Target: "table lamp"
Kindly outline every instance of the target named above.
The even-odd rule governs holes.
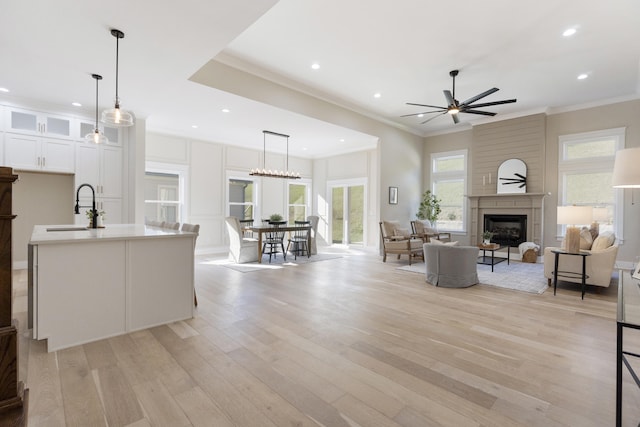
[[[616,152],[612,178],[612,186],[615,188],[640,188],[640,147],[620,150]]]
[[[599,224],[603,222],[608,221],[609,216],[608,213],[608,209],[605,207],[593,207],[593,216],[590,231],[592,231],[592,235],[596,236],[599,235]]]
[[[591,224],[593,216],[593,210],[592,206],[558,206],[557,213],[557,223],[567,225],[565,239],[566,246],[565,251],[572,253],[578,253],[580,250],[580,229],[575,225],[580,225]]]

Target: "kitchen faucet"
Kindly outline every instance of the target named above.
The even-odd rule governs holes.
[[[92,228],[97,228],[97,214],[95,196],[95,190],[90,184],[84,183],[79,186],[76,193],[76,197],[75,214],[80,214],[80,207],[90,207],[88,206],[79,206],[79,193],[81,188],[85,187],[89,187],[92,192],[92,204],[91,208],[92,216]]]

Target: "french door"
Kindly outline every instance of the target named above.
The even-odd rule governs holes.
[[[339,183],[329,184],[330,195],[331,199],[331,240],[332,244],[352,245],[364,245],[365,215],[365,190],[366,186],[364,182],[353,182],[351,183]]]

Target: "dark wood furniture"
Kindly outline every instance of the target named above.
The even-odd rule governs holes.
[[[485,265],[491,265],[491,271],[494,272],[494,265],[499,263],[505,261],[505,258],[500,257],[496,258],[495,255],[495,251],[505,248],[499,244],[495,243],[491,243],[489,244],[479,244],[477,247],[483,251],[483,255],[478,257],[477,263]],[[510,264],[510,247],[511,246],[507,245],[507,258],[506,258],[508,264]],[[491,257],[486,256],[486,251],[491,251]]]
[[[263,235],[271,232],[276,228],[272,225],[266,226],[258,226],[250,227],[250,230],[258,236],[258,262],[261,263],[262,261],[262,257]],[[310,226],[303,227],[299,227],[291,226],[283,225],[285,226],[278,226],[279,231],[293,231],[302,229],[311,230]],[[310,247],[311,242],[310,241],[311,238],[309,233],[308,247]]]
[[[577,253],[570,252],[560,249],[554,249],[550,251],[555,254],[554,265],[554,295],[556,295],[557,281],[558,277],[571,277],[569,278],[581,277],[581,284],[582,298],[583,300],[586,288],[586,280],[588,277],[586,273],[586,257],[592,255],[586,251],[581,251]],[[558,271],[559,259],[560,254],[561,255],[582,256],[582,272],[578,273],[569,271]]]
[[[13,296],[12,283],[12,220],[16,217],[12,213],[12,184],[17,180],[18,176],[13,174],[12,168],[0,167],[0,356],[0,426],[26,426],[28,410],[28,390],[18,378],[18,352],[17,321],[12,320],[12,300]]]

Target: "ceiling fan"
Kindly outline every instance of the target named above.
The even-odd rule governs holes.
[[[436,110],[404,115],[400,117],[418,116],[426,114],[441,113],[437,115],[429,118],[420,124],[424,124],[443,114],[450,114],[455,124],[459,123],[458,113],[467,113],[491,116],[495,116],[497,113],[478,110],[476,108],[491,106],[516,102],[516,99],[512,99],[476,104],[473,103],[499,90],[495,87],[468,99],[460,103],[455,97],[455,79],[459,72],[458,70],[453,70],[449,73],[453,80],[453,91],[443,90],[447,103],[447,107],[413,103],[405,103],[408,105],[435,108]]]

